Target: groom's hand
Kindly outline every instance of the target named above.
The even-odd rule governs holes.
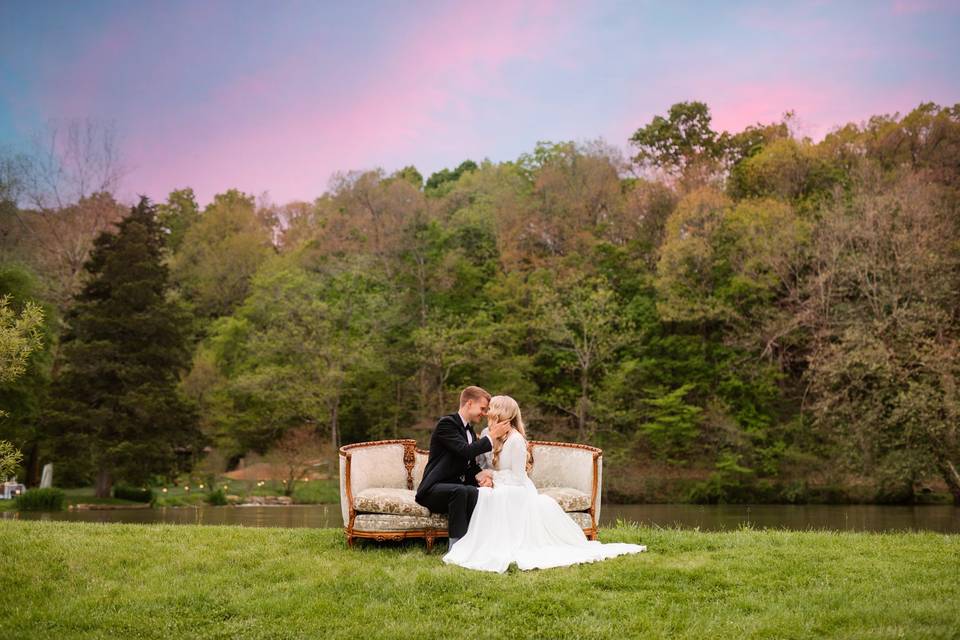
[[[498,422],[488,426],[488,432],[491,438],[501,439],[508,433],[511,427],[509,420]]]

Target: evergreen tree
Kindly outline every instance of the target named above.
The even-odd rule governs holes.
[[[89,278],[67,317],[67,329],[62,337],[64,362],[54,395],[55,403],[48,420],[58,449],[72,458],[67,467],[77,463],[87,474],[96,474],[96,496],[107,497],[114,481],[118,479],[141,483],[154,473],[169,472],[176,463],[175,448],[196,443],[196,413],[177,393],[178,373],[190,362],[186,335],[188,315],[167,297],[168,271],[162,262],[163,236],[154,207],[144,197],[118,225],[117,233],[101,233],[85,266]]]

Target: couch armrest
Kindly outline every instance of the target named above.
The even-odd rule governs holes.
[[[353,498],[359,492],[371,487],[411,488],[414,457],[415,441],[411,439],[367,442],[348,445],[339,448],[341,513],[345,526],[351,526],[355,514]]]
[[[592,496],[590,512],[594,520],[594,527],[599,520],[602,480],[602,450],[588,445],[556,442],[532,441],[528,444],[533,454],[533,467],[530,475],[531,479],[538,488],[549,487],[571,487]]]

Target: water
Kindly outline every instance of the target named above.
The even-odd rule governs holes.
[[[796,530],[819,529],[842,531],[929,531],[960,534],[960,507],[945,505],[903,506],[869,505],[723,505],[640,504],[636,505],[604,505],[601,510],[601,526],[611,526],[619,519],[640,523],[648,526],[694,528],[708,531],[729,530],[748,525],[758,528],[783,528]],[[234,525],[261,527],[342,527],[339,505],[295,505],[263,507],[197,507],[43,513],[38,512],[2,513],[4,518],[98,522]]]

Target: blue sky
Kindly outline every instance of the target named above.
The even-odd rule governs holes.
[[[927,100],[949,105],[960,101],[960,2],[918,1],[908,2],[523,2],[354,2],[65,2],[0,0],[0,146],[18,149],[50,118],[92,118],[115,123],[128,168],[121,196],[143,193],[162,200],[171,189],[193,186],[202,203],[231,186],[256,194],[267,191],[275,202],[314,198],[325,190],[332,172],[383,167],[387,172],[412,163],[425,174],[467,159],[511,160],[540,141],[603,139],[626,150],[629,134],[677,101],[697,99],[710,104],[717,128],[736,130],[753,123],[778,120],[787,109],[796,111],[802,133],[818,138],[835,126],[883,113],[904,112]]]

